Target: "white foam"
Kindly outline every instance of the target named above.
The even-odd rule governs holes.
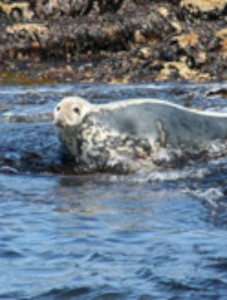
[[[205,190],[199,189],[191,190],[186,188],[184,192],[188,194],[206,201],[214,209],[218,209],[219,205],[218,202],[219,198],[220,200],[224,195],[223,191],[221,187],[210,187],[212,188],[204,189]]]
[[[192,167],[186,167],[182,169],[172,169],[158,170],[147,172],[148,171],[145,172],[142,170],[134,174],[128,175],[110,175],[108,179],[111,182],[119,182],[146,183],[150,182],[150,183],[170,181],[176,181],[188,179],[198,180],[202,180],[203,179],[211,173],[211,169],[207,166],[208,167],[202,167],[194,166]]]

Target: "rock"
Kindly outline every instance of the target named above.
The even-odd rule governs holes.
[[[179,36],[174,36],[173,41],[177,41],[179,45],[179,47],[184,49],[185,48],[189,46],[190,47],[196,47],[198,45],[199,41],[199,35],[195,33],[192,32],[192,33],[183,34]]]
[[[0,2],[0,51],[1,73],[12,71],[12,64],[17,72],[22,72],[23,76],[17,74],[17,78],[29,76],[35,79],[37,71],[40,78],[63,81],[95,81],[118,82],[162,80],[189,80],[198,81],[210,79],[226,79],[227,36],[226,31],[227,13],[227,0],[176,0],[172,1],[164,0],[160,1],[140,0],[65,0],[37,0],[10,3]],[[71,69],[66,70],[65,65],[70,65]]]
[[[211,78],[210,74],[208,73],[201,73],[195,70],[190,69],[186,63],[184,62],[167,62],[169,63],[165,63],[163,69],[162,68],[157,77],[158,80],[168,80],[172,78],[174,80],[178,79],[186,81],[199,82],[206,80],[210,80]]]
[[[9,3],[0,3],[0,10],[4,16],[5,14],[7,18],[11,18],[14,21],[30,21],[34,17],[34,13],[30,7],[30,6],[29,2],[23,1],[25,2]]]
[[[227,58],[227,28],[223,28],[225,29],[218,30],[215,34],[217,38],[218,37],[220,40],[220,54],[225,58]]]
[[[203,13],[207,13],[216,11],[221,12],[223,12],[227,5],[227,1],[225,0],[182,0],[180,4],[181,6],[182,7],[187,9],[188,11],[189,12],[194,14]]]

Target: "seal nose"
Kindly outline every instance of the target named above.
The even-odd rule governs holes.
[[[55,122],[54,121],[55,126],[62,128],[64,128],[64,123],[62,121],[58,120]]]
[[[63,117],[59,117],[59,115],[56,119],[56,116],[53,121],[54,125],[58,127],[64,128],[65,126],[65,121]]]

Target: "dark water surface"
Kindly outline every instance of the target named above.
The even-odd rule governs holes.
[[[151,97],[168,100],[186,106],[227,112],[227,84],[213,83],[200,85],[171,84],[121,85],[96,85],[90,84],[24,87],[20,86],[6,86],[0,88],[0,279],[0,299],[94,299],[98,300],[138,299],[142,300],[153,299],[227,299],[227,157],[193,163],[178,169],[169,169],[148,173],[142,172],[127,176],[112,174],[73,175],[73,169],[69,161],[62,160],[59,144],[51,122],[51,113],[56,103],[64,96],[78,94],[89,99],[95,103],[100,103],[133,97]]]

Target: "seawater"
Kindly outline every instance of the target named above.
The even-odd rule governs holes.
[[[97,299],[142,299],[227,299],[227,203],[226,199],[227,167],[226,155],[213,159],[191,163],[184,166],[152,172],[142,171],[132,175],[100,174],[75,175],[70,161],[65,160],[61,155],[58,140],[51,121],[51,113],[55,105],[62,97],[76,94],[86,98],[95,103],[103,103],[136,97],[149,97],[167,100],[184,106],[215,111],[226,111],[227,107],[226,95],[227,83],[190,84],[165,83],[161,84],[116,85],[92,84],[70,84],[23,86],[5,86],[0,88],[0,263],[1,267],[0,280],[0,299]]]

